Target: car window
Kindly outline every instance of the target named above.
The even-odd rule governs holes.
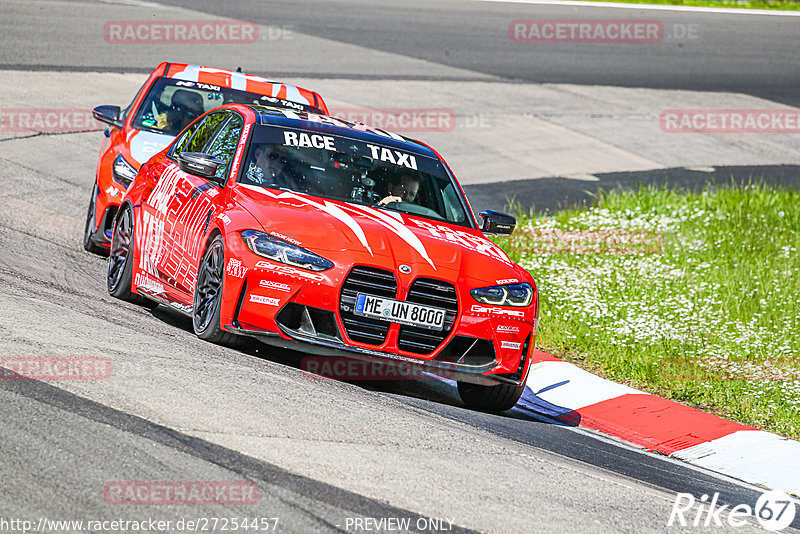
[[[195,152],[202,153],[207,145],[213,138],[217,130],[228,117],[228,113],[224,112],[216,112],[208,115],[198,124],[193,134],[179,152]]]
[[[220,129],[210,143],[204,150],[204,152],[224,162],[216,171],[216,176],[222,178],[226,173],[230,162],[237,148],[243,125],[243,121],[240,116],[231,113],[228,121]]]
[[[466,216],[461,204],[457,193],[452,183],[448,183],[442,192],[443,201],[447,216],[449,220],[461,223],[465,220]]]
[[[238,179],[243,184],[293,191],[314,196],[370,206],[468,226],[470,222],[464,209],[465,204],[442,163],[437,158],[419,151],[419,147],[411,143],[368,141],[346,135],[319,133],[314,130],[295,129],[262,124],[255,127],[243,163],[243,169]]]
[[[177,141],[174,146],[172,151],[172,155],[178,154],[182,152],[188,142],[192,137],[197,129],[200,123],[195,123],[189,127]]]
[[[224,104],[234,103],[271,105],[297,110],[305,110],[321,113],[319,109],[312,106],[286,101],[280,98],[214,85],[177,79],[159,78],[151,86],[132,123],[135,128],[176,136],[189,124],[204,113]]]

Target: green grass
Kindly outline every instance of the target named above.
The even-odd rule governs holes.
[[[595,207],[561,212],[550,218],[521,217],[514,236],[497,241],[512,257],[530,271],[538,283],[541,299],[540,348],[614,380],[760,428],[800,439],[800,275],[800,194],[795,191],[752,185],[709,189],[701,193],[683,193],[672,190],[648,188],[633,192],[614,192],[599,196]],[[542,236],[552,236],[555,229],[591,232],[614,230],[643,231],[650,236],[663,235],[663,251],[653,252],[652,242],[643,254],[609,254],[610,248],[599,247],[600,253],[571,249],[569,254],[543,241]]]
[[[676,5],[685,6],[714,7],[727,8],[758,9],[783,10],[800,10],[800,3],[796,0],[745,0],[741,1],[735,0],[588,0],[591,1],[607,1],[638,4]]]

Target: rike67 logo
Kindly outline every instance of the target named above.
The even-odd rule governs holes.
[[[711,499],[706,493],[697,500],[691,493],[678,493],[674,502],[667,526],[674,526],[702,528],[711,528],[727,526],[734,527],[740,527],[748,524],[747,518],[755,517],[760,525],[765,529],[771,531],[781,531],[793,523],[796,513],[796,500],[781,491],[768,491],[760,496],[753,507],[747,504],[740,504],[735,506],[718,504],[719,492],[714,493]]]

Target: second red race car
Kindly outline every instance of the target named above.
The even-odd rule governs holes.
[[[169,306],[191,316],[196,335],[209,341],[230,345],[249,335],[269,344],[315,353],[385,363],[418,365],[432,373],[455,378],[464,403],[477,409],[502,410],[512,408],[522,393],[536,337],[539,298],[533,278],[484,235],[511,233],[516,220],[499,212],[482,212],[483,226],[479,227],[458,182],[443,159],[427,145],[388,132],[314,113],[275,107],[233,104],[213,109],[190,125],[170,146],[144,164],[124,196],[117,215],[108,264],[107,286],[111,295],[124,299]]]
[[[327,107],[320,94],[299,87],[231,70],[184,64],[163,62],[155,68],[126,109],[107,105],[96,107],[92,113],[96,119],[110,126],[106,132],[97,167],[95,183],[91,193],[83,237],[83,247],[89,252],[106,253],[109,245],[114,217],[126,189],[142,164],[164,148],[190,123],[210,109],[228,103],[243,103],[264,104],[327,114]]]

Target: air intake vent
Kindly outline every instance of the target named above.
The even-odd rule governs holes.
[[[396,299],[397,284],[394,274],[390,271],[364,266],[356,266],[349,273],[342,287],[340,299],[340,315],[348,336],[354,341],[378,346],[384,342],[389,328],[389,323],[368,317],[355,315],[353,311],[355,306],[357,293],[362,293]]]
[[[458,302],[456,290],[452,284],[439,280],[424,278],[418,278],[412,283],[406,300],[414,303],[447,309],[444,324],[444,330],[436,331],[407,326],[402,326],[399,331],[398,346],[401,350],[418,354],[430,354],[440,345],[449,334],[453,327],[458,311]]]
[[[521,356],[519,364],[516,372],[512,374],[499,374],[496,376],[501,376],[517,381],[521,380],[525,371],[525,366],[526,362],[529,357],[531,352],[530,348],[531,334],[526,339],[522,348]]]
[[[437,356],[434,360],[443,362],[454,363],[475,367],[492,367],[496,362],[496,356],[493,344],[491,340],[487,340],[456,335],[448,344]]]

